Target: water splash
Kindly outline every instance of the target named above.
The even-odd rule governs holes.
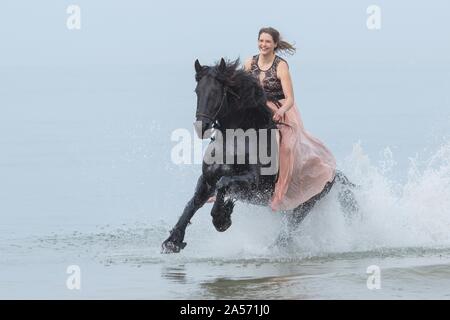
[[[390,175],[396,168],[393,152],[388,148],[384,150],[382,160],[374,164],[358,142],[340,166],[350,180],[360,186],[354,192],[361,209],[358,215],[349,218],[340,208],[336,190],[332,190],[312,211],[295,234],[293,246],[286,250],[273,247],[274,240],[282,229],[282,215],[265,208],[238,203],[232,216],[233,224],[225,233],[217,233],[212,225],[210,214],[211,205],[205,205],[196,215],[186,232],[187,247],[178,255],[160,255],[160,244],[168,235],[174,219],[173,215],[166,215],[155,220],[89,234],[79,233],[38,239],[39,246],[61,251],[86,251],[104,263],[143,263],[211,261],[219,264],[234,261],[278,261],[345,256],[370,252],[377,254],[402,255],[408,252],[447,250],[450,246],[450,143],[443,145],[429,157],[421,160],[418,156],[410,160],[406,181],[401,182]]]
[[[442,145],[435,153],[425,160],[411,159],[406,181],[402,182],[389,174],[397,170],[393,152],[388,148],[384,149],[382,160],[374,164],[359,143],[355,143],[351,154],[343,161],[342,168],[351,181],[359,185],[359,189],[354,191],[361,208],[359,214],[349,218],[341,209],[335,189],[322,202],[317,205],[295,234],[295,247],[289,249],[288,256],[294,258],[302,258],[349,252],[366,252],[371,251],[386,252],[396,248],[402,251],[406,248],[418,248],[439,249],[450,247],[450,143]],[[218,234],[211,231],[210,221],[202,221],[204,225],[198,225],[188,232],[193,239],[196,250],[190,253],[197,257],[207,255],[211,257],[286,258],[286,252],[271,249],[271,245],[282,225],[280,217],[263,208],[241,205],[236,207],[233,217],[235,222],[231,229],[224,234]]]

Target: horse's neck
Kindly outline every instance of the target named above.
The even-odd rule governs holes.
[[[224,118],[219,121],[221,125],[224,129],[241,129],[245,130],[253,128],[253,129],[268,128],[271,117],[270,115],[266,114],[265,106],[266,102],[257,90],[259,87],[255,84],[256,87],[237,86],[230,89],[242,98],[238,100],[232,99],[230,105],[234,111],[230,112],[227,117]],[[251,102],[257,104],[253,106],[245,105],[243,108],[242,104],[246,104],[246,100],[242,100],[245,91],[249,92],[253,92],[255,99]]]
[[[238,121],[243,119],[239,119],[237,122],[235,117],[231,117],[233,118],[228,118],[220,120],[219,119],[220,126],[221,128],[226,129],[245,129],[243,128],[242,127],[242,121]]]
[[[250,110],[245,110],[233,113],[229,117],[219,120],[220,125],[222,129],[244,129],[242,130],[254,129],[267,128],[268,123],[262,123],[260,119],[264,119],[263,114],[259,115],[257,109]]]

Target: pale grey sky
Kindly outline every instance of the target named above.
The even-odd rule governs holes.
[[[302,1],[283,0],[275,1],[260,0],[256,1],[202,1],[98,0],[94,1],[80,0],[3,0],[0,13],[0,66],[11,66],[134,65],[151,65],[155,63],[191,63],[197,57],[204,61],[211,62],[222,56],[244,58],[256,52],[256,34],[260,27],[269,25],[278,28],[288,41],[296,42],[299,50],[298,54],[290,58],[292,62],[303,61],[320,64],[426,63],[439,66],[450,62],[450,2],[445,0],[404,0],[388,1],[384,0]],[[81,31],[69,31],[66,27],[66,7],[74,3],[81,7]],[[369,31],[366,26],[367,7],[373,4],[379,5],[382,11],[382,28],[378,31]]]

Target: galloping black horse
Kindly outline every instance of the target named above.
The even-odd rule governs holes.
[[[197,105],[196,117],[197,133],[202,139],[209,138],[212,128],[219,135],[220,139],[212,137],[209,150],[203,158],[202,173],[198,180],[194,195],[186,206],[175,227],[171,230],[170,235],[162,244],[162,252],[167,253],[178,252],[186,246],[184,239],[186,227],[197,210],[202,207],[211,196],[216,195],[216,199],[211,212],[213,224],[218,231],[223,232],[231,226],[231,216],[236,199],[258,205],[267,206],[273,193],[278,171],[269,170],[277,159],[276,136],[276,124],[272,119],[273,114],[266,104],[268,99],[258,81],[248,73],[239,67],[239,60],[227,62],[222,58],[217,66],[201,66],[198,60],[195,60]],[[305,217],[317,201],[327,194],[337,180],[340,184],[339,198],[343,208],[352,211],[358,210],[351,189],[354,185],[338,170],[334,180],[326,185],[320,193],[288,213],[289,223],[293,231]],[[244,137],[244,152],[235,145],[235,136],[230,136],[226,133],[231,129],[243,133],[253,132],[256,142]],[[261,174],[265,168],[265,173]]]

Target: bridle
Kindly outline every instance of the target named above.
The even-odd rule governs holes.
[[[215,114],[211,117],[210,115],[204,113],[198,112],[196,112],[196,115],[197,119],[200,115],[201,116],[209,120],[214,123],[217,119],[216,118],[217,116],[220,112],[222,108],[225,103],[227,97],[227,93],[229,93],[236,97],[238,100],[241,97],[230,88],[226,86],[224,86],[223,89],[223,93],[221,101],[218,109]]]

